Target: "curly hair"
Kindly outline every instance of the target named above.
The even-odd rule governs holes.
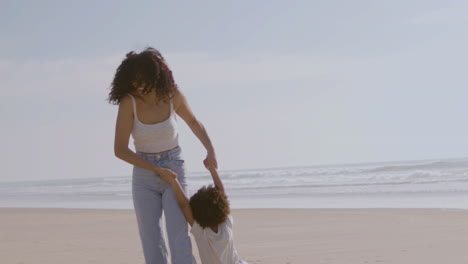
[[[197,191],[190,199],[189,203],[191,208],[194,219],[202,228],[211,227],[217,226],[225,221],[230,213],[230,209],[229,202],[225,193],[220,191],[216,188],[211,185],[207,186],[209,187],[204,186]]]
[[[134,84],[144,87],[143,94],[148,93],[154,90],[156,95],[155,102],[163,101],[166,102],[172,98],[178,89],[178,87],[174,80],[172,72],[169,68],[165,60],[159,51],[151,47],[149,47],[140,53],[136,53],[132,51],[126,54],[126,58],[121,63],[116,72],[110,88],[111,88],[108,99],[109,103],[115,104],[119,104],[122,98],[129,93],[141,98],[142,97],[136,92]]]

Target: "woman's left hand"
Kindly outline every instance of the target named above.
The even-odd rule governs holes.
[[[213,153],[209,152],[206,157],[204,161],[203,162],[206,168],[209,169],[210,167],[214,167],[216,170],[218,167],[216,157],[217,156]]]

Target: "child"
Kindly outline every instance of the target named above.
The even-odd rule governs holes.
[[[201,260],[203,264],[248,264],[240,259],[234,246],[233,235],[233,219],[230,212],[229,202],[225,193],[223,184],[215,168],[208,168],[211,174],[215,187],[211,186],[204,186],[188,200],[181,186],[176,177],[169,179],[163,178],[171,185],[178,203],[187,221],[191,227],[191,231],[197,243]]]

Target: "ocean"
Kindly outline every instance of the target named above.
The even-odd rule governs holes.
[[[220,171],[232,208],[451,208],[468,209],[468,159],[457,159],[413,161],[317,166]],[[114,177],[29,181],[0,183],[0,207],[61,208],[132,209],[131,184],[131,175],[123,177]],[[188,193],[192,195],[200,186],[213,183],[208,172],[188,172]]]

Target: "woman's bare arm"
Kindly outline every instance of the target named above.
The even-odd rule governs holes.
[[[194,134],[200,141],[203,145],[207,151],[207,156],[204,162],[206,167],[207,164],[216,168],[218,167],[214,148],[206,130],[202,123],[196,118],[191,109],[185,97],[182,92],[178,91],[175,95],[174,100],[174,107],[176,112],[186,123],[190,128]]]

